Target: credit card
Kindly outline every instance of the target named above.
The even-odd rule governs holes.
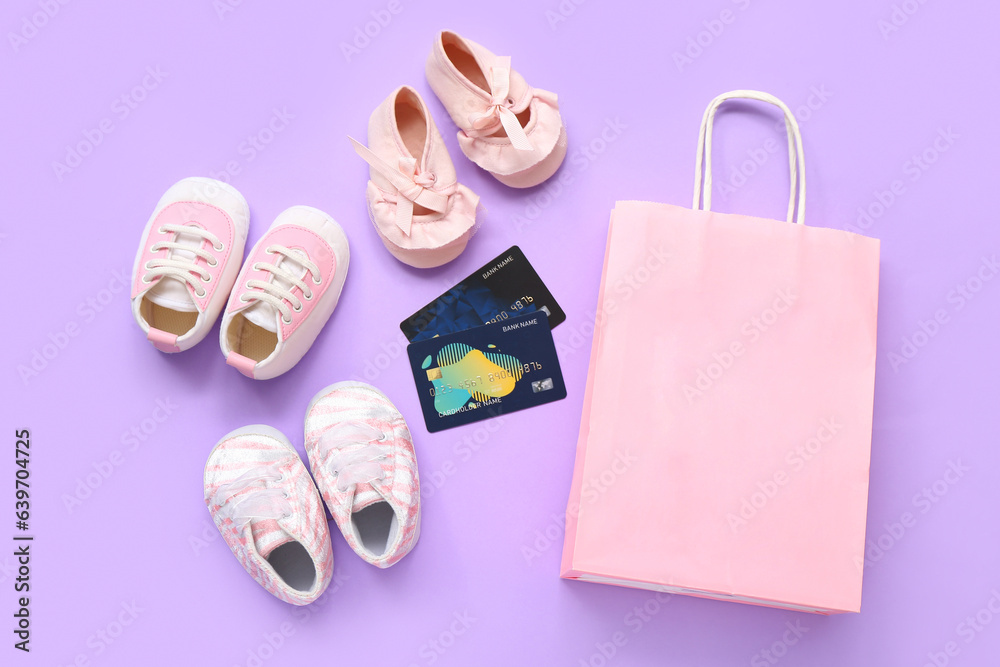
[[[566,320],[566,316],[518,246],[512,247],[401,323],[400,328],[408,340],[413,342],[460,331],[485,324],[505,321],[526,313],[545,312],[551,329]]]
[[[428,431],[435,432],[566,398],[566,390],[550,328],[543,312],[536,312],[495,323],[412,343],[407,348],[414,379]]]

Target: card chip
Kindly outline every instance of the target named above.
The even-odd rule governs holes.
[[[554,388],[554,383],[551,377],[546,379],[532,382],[532,387],[533,393],[537,393],[550,390]]]
[[[442,378],[442,372],[440,368],[436,368],[426,370],[428,380],[431,381]]]

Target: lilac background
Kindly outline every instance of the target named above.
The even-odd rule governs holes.
[[[963,621],[985,607],[1000,586],[997,314],[1000,280],[989,282],[962,308],[950,297],[1000,246],[996,209],[998,7],[992,2],[903,2],[915,14],[887,37],[879,29],[895,7],[889,0],[829,2],[718,0],[693,3],[561,2],[565,20],[552,23],[558,0],[510,0],[499,5],[404,0],[351,3],[245,0],[223,14],[212,0],[69,2],[47,21],[37,0],[9,0],[0,11],[3,157],[0,243],[8,316],[2,319],[3,424],[8,444],[0,496],[3,544],[13,532],[11,451],[16,427],[32,430],[34,636],[30,657],[11,649],[12,557],[0,547],[0,626],[4,664],[176,665],[336,664],[413,665],[765,665],[761,649],[774,649],[784,665],[922,665],[954,643],[950,665],[993,665],[1000,650],[1000,617],[967,634]],[[718,92],[741,87],[767,89],[800,111],[808,167],[810,224],[846,228],[897,179],[905,189],[865,232],[883,240],[877,386],[868,535],[886,547],[866,570],[862,614],[824,617],[677,596],[661,607],[651,593],[560,580],[561,516],[569,487],[608,212],[617,198],[689,204],[697,126],[705,104]],[[387,572],[366,566],[334,535],[338,587],[305,613],[273,599],[246,575],[215,532],[202,501],[201,472],[209,448],[227,430],[258,421],[280,428],[301,448],[301,422],[308,399],[326,384],[353,377],[377,383],[410,419],[425,487],[423,535],[414,553]],[[142,227],[161,192],[182,176],[220,173],[232,160],[241,170],[230,179],[252,205],[251,243],[287,205],[307,203],[332,213],[349,233],[354,259],[340,307],[304,362],[280,379],[254,384],[226,366],[213,336],[185,355],[157,354],[139,334],[113,272],[129,272]],[[565,401],[511,416],[501,427],[476,425],[429,436],[424,428],[397,325],[414,310],[513,243],[520,245],[569,315],[554,333],[571,395]],[[366,171],[344,136],[364,137],[368,114],[392,88],[409,82],[426,96],[465,183],[480,194],[489,214],[461,258],[438,270],[414,271],[391,258],[370,228],[363,199]],[[423,62],[435,32],[446,26],[507,55],[532,84],[558,92],[571,142],[564,183],[519,192],[505,188],[460,156],[450,123],[424,81]],[[717,186],[775,131],[776,115],[744,109],[717,122]],[[783,215],[788,179],[782,146],[741,189],[715,200],[717,209],[777,217]],[[60,177],[52,166],[106,118],[114,128],[78,166]],[[950,127],[957,138],[916,181],[905,165]],[[251,161],[240,144],[267,126],[275,108],[294,116]],[[117,450],[121,464],[71,511],[64,500]],[[683,68],[673,60],[725,9],[730,22]],[[914,499],[958,461],[970,469],[932,505]],[[147,66],[166,75],[126,117],[115,100],[142,84]],[[348,59],[340,49],[371,21],[373,11],[392,20]],[[19,374],[52,337],[66,344],[36,377]],[[902,366],[891,360],[914,334],[923,347]],[[920,336],[921,324],[941,310],[948,319],[931,338]],[[916,520],[897,540],[886,529],[906,511]],[[123,603],[142,608],[127,628],[115,625]],[[808,629],[796,645],[782,644],[787,622]],[[599,652],[619,631],[626,641],[609,660]],[[629,612],[647,602],[657,612],[638,624]],[[163,423],[151,421],[159,399],[172,407]],[[126,433],[147,429],[134,451]]]

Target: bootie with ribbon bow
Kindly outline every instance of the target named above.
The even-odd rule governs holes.
[[[370,165],[370,178],[366,191],[370,215],[377,232],[390,253],[404,263],[419,268],[436,267],[455,259],[464,249],[474,230],[479,196],[458,182],[452,161],[424,102],[412,87],[403,86],[393,91],[373,112],[368,123],[368,147],[350,138],[356,152]]]
[[[554,174],[565,158],[567,147],[566,130],[561,118],[556,93],[531,87],[518,72],[512,69],[510,57],[499,57],[480,45],[449,31],[442,31],[437,37],[426,64],[426,74],[429,84],[459,129],[458,139],[461,149],[468,158],[508,186],[522,188],[538,185]]]

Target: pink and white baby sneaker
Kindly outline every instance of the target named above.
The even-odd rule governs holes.
[[[305,445],[311,467],[321,493],[334,519],[350,546],[366,561],[380,568],[386,568],[396,563],[411,550],[418,540],[420,523],[420,494],[416,459],[410,433],[403,417],[388,398],[376,388],[362,382],[341,382],[326,387],[311,400],[305,419]]]
[[[426,75],[429,83],[458,128],[459,145],[466,156],[509,187],[523,188],[538,185],[553,175],[563,161],[567,148],[566,130],[561,118],[556,94],[531,87],[518,72],[512,69],[510,57],[498,57],[480,45],[449,31],[442,31],[437,37],[426,63]]]
[[[221,324],[220,345],[227,362],[249,378],[271,379],[293,368],[310,348],[337,305],[348,271],[350,253],[346,235],[334,219],[320,210],[306,206],[293,206],[280,214],[250,252],[237,278]]]
[[[254,425],[238,429],[224,436],[216,445],[209,456],[204,473],[204,498],[214,522],[234,554],[249,574],[264,588],[283,601],[303,606],[314,601],[327,589],[332,577],[333,559],[329,529],[320,496],[304,464],[286,437],[280,432],[268,426]]]
[[[368,129],[368,148],[351,138],[355,150],[370,166],[366,195],[370,215],[377,232],[390,253],[404,263],[419,268],[437,267],[452,260],[463,251],[474,230],[479,196],[458,182],[452,161],[424,102],[413,88],[403,86],[392,92],[375,110],[370,117]]]
[[[192,177],[183,179],[170,187],[160,200],[145,227],[133,267],[131,297],[133,316],[151,343],[162,352],[178,352],[189,349],[206,336],[225,304],[242,261],[249,221],[249,208],[243,196],[232,186],[210,178]]]

